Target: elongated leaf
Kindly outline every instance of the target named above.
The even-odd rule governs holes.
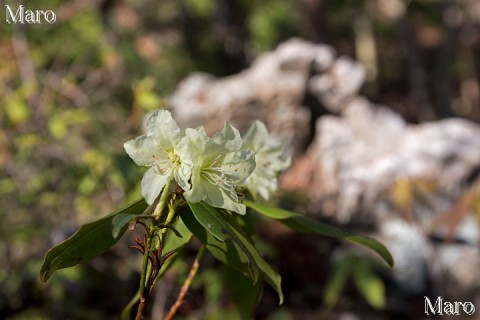
[[[347,282],[349,276],[354,265],[355,257],[348,255],[341,260],[333,269],[333,274],[329,276],[328,282],[325,287],[324,296],[324,301],[327,306],[332,307],[337,303],[339,297]]]
[[[250,277],[255,283],[259,280],[260,272],[256,264],[252,263],[251,258],[246,251],[239,241],[222,241],[215,237],[213,233],[200,224],[199,226],[192,224],[192,221],[187,220],[185,222],[189,228],[194,227],[191,230],[201,242],[205,244],[207,249],[218,259],[226,264]],[[225,222],[216,216],[212,217],[207,217],[216,213],[216,209],[212,208],[203,213],[206,215],[205,220],[214,220],[219,223],[219,227],[224,229]],[[196,225],[199,222],[194,214],[193,215]],[[206,203],[204,206],[208,206]],[[234,239],[230,238],[228,239],[232,240]]]
[[[126,229],[126,224],[115,238],[112,234],[112,222],[115,216],[122,214],[141,214],[148,206],[142,198],[124,208],[101,219],[83,226],[74,234],[68,239],[48,251],[45,257],[40,273],[40,277],[42,281],[46,282],[54,272],[60,269],[67,268],[90,260],[104,252],[114,245],[123,234]]]
[[[294,212],[292,212],[278,208],[272,207],[247,200],[242,201],[247,206],[264,215],[270,218],[278,220],[294,230],[307,233],[316,233],[327,236],[336,238],[340,238],[351,243],[367,247],[373,250],[384,259],[389,266],[393,267],[394,263],[392,255],[384,245],[378,241],[370,237],[360,235],[334,227],[328,225]]]
[[[204,244],[211,254],[223,263],[240,272],[248,277],[253,278],[252,272],[249,269],[247,258],[244,254],[241,253],[232,241],[220,241],[205,229],[195,218],[195,217],[190,210],[183,210],[181,213],[181,218],[184,223],[197,239]]]
[[[373,271],[369,262],[362,259],[357,259],[355,266],[353,270],[353,278],[354,284],[371,306],[377,309],[381,309],[384,308],[386,303],[385,298],[385,287],[383,282]]]
[[[261,293],[263,285],[260,283],[254,284],[252,280],[228,266],[224,266],[224,282],[232,299],[233,300],[240,315],[241,319],[252,319],[253,312],[254,308],[257,303]]]
[[[281,278],[279,274],[271,268],[269,264],[264,260],[233,217],[226,212],[222,213],[205,203],[201,203],[205,210],[202,214],[202,218],[208,221],[214,221],[219,224],[219,228],[226,231],[229,236],[231,241],[225,240],[227,257],[233,253],[237,257],[239,257],[241,262],[245,262],[246,260],[250,276],[253,280],[255,284],[260,276],[276,290],[279,296],[280,304],[283,303],[283,294],[281,288]],[[212,229],[207,229],[208,233],[213,235]],[[218,247],[218,243],[213,246],[216,251]],[[209,251],[211,246],[204,243]],[[228,263],[227,264],[238,270],[238,268]],[[233,242],[233,246],[227,247]],[[191,230],[195,235],[195,230]],[[201,238],[198,239],[203,242]]]
[[[237,244],[238,243],[247,255],[251,259],[250,262],[255,264],[260,270],[262,276],[265,280],[268,283],[276,290],[279,297],[279,304],[282,304],[284,299],[283,294],[281,287],[281,278],[279,274],[264,260],[245,234],[243,232],[235,220],[231,216],[227,215],[223,215],[226,224],[224,225],[227,230],[232,234],[233,241]]]
[[[223,225],[222,221],[220,221],[215,213],[217,210],[202,201],[197,203],[188,203],[189,206],[198,222],[207,230],[220,241],[224,241],[230,238],[230,236],[227,232]]]
[[[125,228],[133,218],[134,218],[139,215],[137,213],[133,214],[129,214],[123,213],[122,214],[118,214],[113,217],[112,222],[112,237],[117,238],[120,234],[124,232]]]

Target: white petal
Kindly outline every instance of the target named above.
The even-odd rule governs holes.
[[[271,193],[277,190],[278,186],[278,180],[277,173],[287,168],[290,164],[290,159],[281,159],[283,152],[282,144],[273,142],[269,139],[267,127],[261,121],[255,121],[244,136],[244,142],[243,149],[252,149],[255,153],[256,163],[256,167],[251,176],[246,180],[244,185],[251,191],[253,195],[258,194],[267,201]]]
[[[176,181],[184,191],[188,191],[191,187],[189,181],[190,180],[193,166],[193,163],[191,159],[190,153],[188,149],[187,138],[183,137],[177,145],[175,150],[180,158],[180,166],[176,169],[175,176]]]
[[[271,165],[271,168],[276,171],[279,172],[284,170],[288,168],[291,164],[291,159],[292,158],[288,157],[285,159],[280,159],[278,156],[275,162],[274,160]]]
[[[255,153],[249,150],[242,150],[240,151],[227,153],[224,158],[221,165],[222,172],[237,185],[242,183],[246,179],[250,176],[255,169],[256,165],[255,157]]]
[[[255,169],[251,176],[245,181],[245,185],[252,193],[254,195],[258,193],[264,200],[269,200],[271,193],[277,191],[278,185],[278,180],[275,171],[268,167],[260,167]]]
[[[166,149],[170,149],[174,147],[179,140],[181,139],[182,135],[181,131],[177,124],[174,120],[170,112],[165,110],[158,110],[151,115],[147,121],[146,128],[147,126],[147,135],[152,136],[157,144],[158,145]]]
[[[204,201],[215,207],[224,207],[225,202],[227,201],[228,197],[222,190],[219,186],[206,181],[205,180],[202,184],[202,189],[205,195],[203,198]]]
[[[150,137],[144,135],[139,137],[134,140],[129,141],[124,144],[124,148],[128,155],[134,160],[137,165],[144,166],[152,165],[157,157],[157,149],[154,142],[151,137]]]
[[[159,174],[155,168],[151,168],[146,171],[143,177],[141,182],[141,186],[142,194],[146,202],[151,205],[159,195],[166,183],[169,177]]]
[[[184,196],[187,201],[194,203],[201,201],[206,195],[202,187],[201,168],[199,167],[194,167],[192,171],[191,181],[192,183],[191,189],[184,193]]]
[[[237,201],[235,201],[226,196],[222,193],[219,193],[223,196],[223,200],[221,205],[216,205],[214,201],[210,198],[206,198],[204,201],[209,204],[215,207],[226,209],[230,211],[232,211],[242,215],[245,215],[246,211],[246,207],[242,204]]]
[[[227,201],[229,202],[226,202],[223,208],[237,213],[241,215],[245,215],[246,213],[246,206],[243,204],[237,202],[231,201]]]
[[[252,124],[247,132],[244,137],[244,141],[245,143],[244,148],[249,148],[256,151],[263,147],[266,143],[268,139],[269,135],[268,136],[268,131],[264,123],[256,119]]]
[[[226,125],[222,131],[210,139],[201,127],[196,129],[187,129],[185,133],[188,147],[188,151],[193,164],[191,179],[192,186],[184,195],[187,200],[191,202],[196,202],[203,201],[215,207],[227,209],[241,214],[245,214],[245,206],[239,203],[235,189],[235,185],[247,178],[255,168],[255,163],[254,152],[245,150],[237,151],[231,151],[224,145],[217,144],[224,143],[230,148],[241,148],[241,139],[238,131],[229,125]]]
[[[188,158],[196,165],[201,162],[202,162],[206,153],[206,146],[210,138],[207,136],[203,128],[204,127],[200,127],[196,129],[187,128],[185,132],[186,142],[186,146],[185,150],[189,153]]]
[[[175,149],[180,158],[182,165],[184,165],[192,167],[193,165],[190,152],[189,151],[189,147],[186,136],[184,136],[177,144]]]
[[[197,193],[193,192],[185,197],[190,201],[196,200],[195,203],[202,200],[214,207],[226,209],[244,215],[246,211],[245,206],[242,204],[238,203],[238,198],[234,189],[232,188],[228,189],[224,189],[217,185],[211,183],[211,182],[203,180],[201,185],[201,189],[196,189]]]
[[[184,191],[188,191],[191,187],[189,181],[191,174],[191,172],[190,167],[186,166],[179,166],[174,172],[174,176],[175,180],[178,184]]]
[[[222,146],[231,151],[236,151],[241,149],[243,141],[241,137],[239,131],[228,123],[226,123],[221,131],[212,136],[213,141],[217,144]]]

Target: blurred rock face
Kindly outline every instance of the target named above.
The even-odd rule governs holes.
[[[478,248],[479,233],[478,224],[473,217],[474,203],[480,197],[477,174],[480,163],[480,127],[459,118],[408,126],[398,115],[387,109],[373,105],[364,99],[357,97],[345,105],[340,116],[325,116],[317,120],[315,139],[305,156],[311,164],[311,178],[308,189],[311,201],[310,212],[330,217],[342,224],[369,225],[378,228],[378,235],[390,249],[397,263],[394,274],[394,279],[405,294],[418,294],[425,290],[429,278],[438,293],[454,297],[463,296],[464,301],[478,286],[480,259]]]
[[[222,79],[215,79],[208,75],[202,74],[193,74],[181,82],[178,88],[171,97],[170,102],[177,121],[182,127],[190,127],[203,124],[210,133],[220,130],[224,122],[228,121],[244,132],[255,118],[265,122],[272,133],[285,142],[290,152],[299,152],[303,145],[309,133],[310,121],[310,111],[302,105],[307,84],[312,75],[330,68],[334,60],[334,52],[331,47],[320,45],[315,45],[305,41],[294,39],[280,45],[276,51],[267,53],[257,58],[251,67],[240,74]]]
[[[375,105],[357,94],[365,80],[365,70],[358,62],[346,57],[336,57],[332,48],[295,39],[282,43],[275,51],[263,54],[246,71],[220,80],[205,74],[192,74],[181,83],[170,100],[177,121],[183,128],[204,124],[209,134],[219,130],[227,120],[244,132],[255,118],[265,122],[271,132],[285,143],[287,151],[296,158],[295,164],[283,175],[282,184],[284,188],[302,191],[309,195],[308,214],[326,216],[338,223],[374,227],[379,237],[390,247],[398,263],[394,278],[406,292],[417,293],[425,289],[428,277],[438,284],[433,286],[447,293],[449,287],[468,295],[477,285],[472,279],[479,279],[480,255],[477,246],[479,235],[471,212],[480,197],[480,128],[466,120],[452,119],[410,126],[401,117],[385,107]],[[457,268],[458,258],[469,256],[462,260],[462,268]]]
[[[377,204],[387,198],[396,182],[401,179],[430,182],[436,189],[445,192],[454,197],[460,193],[467,180],[480,163],[480,128],[469,122],[458,119],[451,119],[417,125],[408,125],[397,115],[385,108],[374,106],[362,98],[357,98],[352,100],[345,106],[341,117],[328,116],[319,118],[317,122],[315,139],[308,151],[308,156],[314,164],[311,197],[317,210],[346,224],[356,214],[368,211],[374,215]],[[434,211],[447,209],[442,203],[432,204]],[[404,190],[405,194],[415,190]],[[416,186],[406,186],[411,189]]]
[[[357,94],[365,79],[365,71],[363,66],[347,57],[339,57],[326,72],[313,76],[309,81],[309,88],[317,98],[325,107],[333,112],[340,112],[345,103],[351,97]]]

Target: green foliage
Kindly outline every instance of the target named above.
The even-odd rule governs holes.
[[[192,232],[206,247],[215,257],[230,267],[239,271],[253,280],[253,283],[257,283],[260,277],[269,283],[277,292],[279,296],[280,304],[283,303],[283,295],[281,287],[281,279],[277,272],[273,270],[261,256],[248,237],[232,216],[226,212],[221,212],[217,209],[209,206],[202,202],[200,206],[193,206],[189,204],[196,219],[192,219],[192,215],[185,211],[182,215],[182,219]],[[206,227],[203,226],[197,217],[205,223]],[[212,227],[212,223],[216,224],[216,227]],[[228,239],[225,235],[229,235]]]
[[[204,244],[208,251],[217,259],[223,263],[243,273],[248,276],[249,274],[248,266],[246,264],[246,258],[242,256],[242,252],[238,250],[233,241],[220,241],[204,228],[198,221],[190,210],[184,210],[181,214],[182,221],[199,241]],[[258,278],[258,273],[253,276]],[[259,269],[253,269],[257,271]]]
[[[261,280],[268,282],[277,292],[281,305],[284,299],[281,284],[281,277],[264,259],[253,243],[251,237],[253,228],[251,218],[248,214],[244,216],[213,207],[203,202],[190,203],[179,212],[181,219],[170,226],[166,225],[170,231],[162,251],[167,254],[176,251],[188,243],[193,235],[201,242],[212,255],[227,266],[225,270],[225,280],[231,296],[243,319],[253,310],[261,291]],[[142,199],[106,217],[83,226],[70,238],[47,252],[40,274],[43,281],[47,281],[55,271],[88,261],[109,249],[124,233],[130,221],[148,217],[141,215],[148,206]],[[389,263],[393,266],[393,261],[388,250],[375,240],[323,224],[295,213],[246,200],[243,202],[249,207],[268,217],[281,221],[293,229],[305,232],[311,232],[344,239],[350,242],[363,245],[373,249]],[[357,267],[353,268],[353,264],[348,257],[341,262],[326,289],[325,300],[327,305],[332,305],[336,302],[349,274],[352,273],[354,282],[367,301],[375,308],[383,308],[385,304],[383,283],[372,272],[369,264],[359,259],[355,260]],[[137,293],[122,314],[122,318],[127,318],[131,308],[141,296]],[[161,275],[168,269],[167,265],[159,270]]]
[[[135,104],[143,109],[150,110],[157,109],[163,105],[161,98],[155,92],[155,80],[151,77],[147,77],[139,82],[139,83],[135,85],[134,89],[135,99]]]
[[[176,251],[184,246],[190,242],[192,236],[192,232],[188,229],[181,219],[177,219],[173,226],[180,236],[178,236],[173,232],[168,233],[165,245],[163,249],[164,252]]]
[[[387,248],[383,244],[372,238],[360,235],[324,224],[320,222],[299,214],[270,206],[253,202],[248,200],[243,201],[247,206],[264,215],[270,218],[278,220],[294,230],[307,233],[316,233],[330,237],[339,238],[351,243],[367,247],[375,251],[389,266],[393,267],[394,263],[393,258]]]
[[[115,236],[112,235],[112,222],[117,215],[134,214],[140,214],[145,210],[147,206],[144,200],[140,199],[124,208],[101,219],[83,226],[71,237],[62,243],[49,250],[46,255],[40,273],[41,281],[47,281],[54,272],[60,269],[67,268],[90,260],[106,251],[116,243],[126,229],[125,223],[121,229],[121,231],[117,231]]]
[[[262,285],[259,283],[253,283],[251,279],[231,268],[225,266],[223,274],[223,282],[228,290],[229,293],[236,306],[238,313],[242,319],[246,319],[250,318],[257,303],[260,297],[262,289]]]
[[[351,277],[356,288],[370,305],[377,309],[383,309],[386,304],[386,295],[384,283],[381,278],[374,273],[374,264],[367,259],[348,254],[336,264],[336,265],[324,291],[324,301],[326,305],[331,307],[335,305],[339,299],[342,291]]]
[[[385,287],[383,282],[378,276],[374,274],[370,263],[364,259],[359,259],[355,265],[353,273],[353,279],[356,286],[363,296],[371,306],[375,308],[380,309],[384,308],[386,303],[385,292]]]
[[[138,212],[135,212],[131,213],[120,213],[115,215],[111,221],[112,227],[111,233],[113,238],[117,238],[122,235],[125,230],[125,227],[129,224],[131,220],[138,216],[139,214]]]
[[[79,109],[73,110],[62,110],[55,114],[49,119],[48,126],[51,135],[56,139],[60,140],[64,139],[73,125],[84,124],[90,121],[90,114],[85,111],[87,110]]]
[[[28,106],[26,99],[27,86],[22,86],[24,87],[20,88],[15,92],[9,96],[4,108],[6,115],[13,125],[17,125],[23,123],[29,119],[31,113]]]
[[[252,47],[258,52],[260,52],[273,49],[278,43],[291,37],[297,36],[299,33],[297,19],[298,6],[295,2],[282,0],[276,0],[263,3],[259,8],[255,10],[249,20],[249,29],[252,35],[251,41],[252,43]]]
[[[209,18],[210,17],[214,14],[215,10],[215,6],[213,1],[207,0],[185,0],[187,8],[189,8],[194,15],[197,16],[205,18]]]
[[[218,240],[222,242],[230,239],[231,235],[228,233],[226,228],[224,227],[225,223],[222,218],[220,214],[218,214],[217,210],[204,202],[199,202],[197,203],[188,203],[195,218],[202,226]]]
[[[346,284],[353,265],[352,263],[354,259],[352,256],[347,256],[337,263],[334,269],[333,274],[329,279],[324,291],[324,301],[326,305],[331,307],[335,305],[338,300],[341,293]]]

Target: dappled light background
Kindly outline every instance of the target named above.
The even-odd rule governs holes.
[[[189,0],[175,1],[91,0],[85,1],[25,0],[26,10],[53,10],[58,18],[54,24],[7,24],[4,4],[17,8],[20,2],[3,1],[0,25],[0,258],[0,319],[116,319],[135,292],[138,281],[139,255],[129,248],[136,234],[130,231],[112,250],[84,265],[59,272],[46,284],[39,282],[38,273],[47,249],[69,237],[80,225],[103,216],[140,196],[140,181],[143,171],[125,154],[122,143],[142,133],[144,115],[158,108],[171,108],[182,127],[204,124],[211,134],[229,120],[244,130],[253,119],[261,118],[284,144],[294,163],[282,178],[282,189],[276,198],[281,205],[324,221],[377,237],[391,249],[398,265],[392,272],[367,252],[326,238],[292,233],[275,224],[261,223],[258,232],[260,249],[282,275],[286,302],[279,308],[273,291],[266,286],[254,319],[421,319],[424,315],[424,295],[435,299],[440,295],[451,301],[471,301],[480,307],[478,238],[480,153],[480,2],[473,0],[362,0],[267,0]],[[179,314],[180,319],[210,319],[239,318],[223,285],[224,275],[212,257],[207,256],[201,264],[211,269],[200,273]],[[158,319],[173,302],[195,250],[195,244],[185,250],[185,262],[178,261],[160,284],[151,307],[152,317]]]

